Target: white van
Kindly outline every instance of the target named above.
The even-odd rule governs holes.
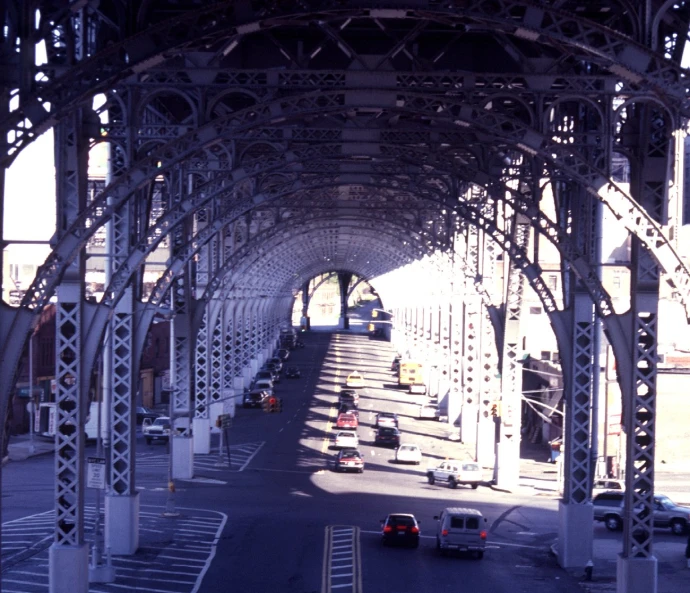
[[[445,554],[449,551],[466,552],[473,552],[479,560],[483,557],[487,538],[486,519],[479,510],[468,508],[450,507],[444,509],[439,516],[434,517],[438,522],[437,526],[436,547],[441,554]]]

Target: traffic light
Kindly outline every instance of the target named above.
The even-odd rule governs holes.
[[[269,397],[265,397],[262,402],[262,405],[264,412],[271,412],[271,400],[275,398]]]
[[[269,412],[275,412],[277,408],[277,398],[273,396],[272,396],[270,397],[269,398]]]

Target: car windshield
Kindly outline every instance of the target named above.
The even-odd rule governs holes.
[[[158,418],[154,420],[153,425],[156,426],[169,427],[170,423],[170,422],[169,418]]]
[[[415,446],[407,445],[403,445],[398,449],[401,451],[413,451],[417,450],[417,447]]]
[[[462,464],[462,469],[466,471],[475,471],[479,470],[479,466],[476,464]]]
[[[658,502],[667,507],[677,506],[669,497],[662,495],[660,495],[655,497]]]

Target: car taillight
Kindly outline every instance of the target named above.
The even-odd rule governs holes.
[[[444,536],[448,536],[449,532],[447,529],[443,529],[445,530],[442,530],[442,535]]]
[[[484,540],[487,538],[487,532],[484,530],[483,529],[480,533],[480,537],[483,541]]]
[[[392,532],[392,527],[388,525],[387,525],[383,528],[383,532],[385,533],[389,533]]]
[[[419,528],[415,526],[413,526],[410,530],[411,532],[416,534],[419,533]]]

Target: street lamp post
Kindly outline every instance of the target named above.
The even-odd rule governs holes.
[[[30,425],[30,443],[29,448],[30,454],[33,454],[35,450],[34,437],[35,410],[34,394],[33,365],[33,341],[34,333],[32,332],[29,338],[29,403]]]

